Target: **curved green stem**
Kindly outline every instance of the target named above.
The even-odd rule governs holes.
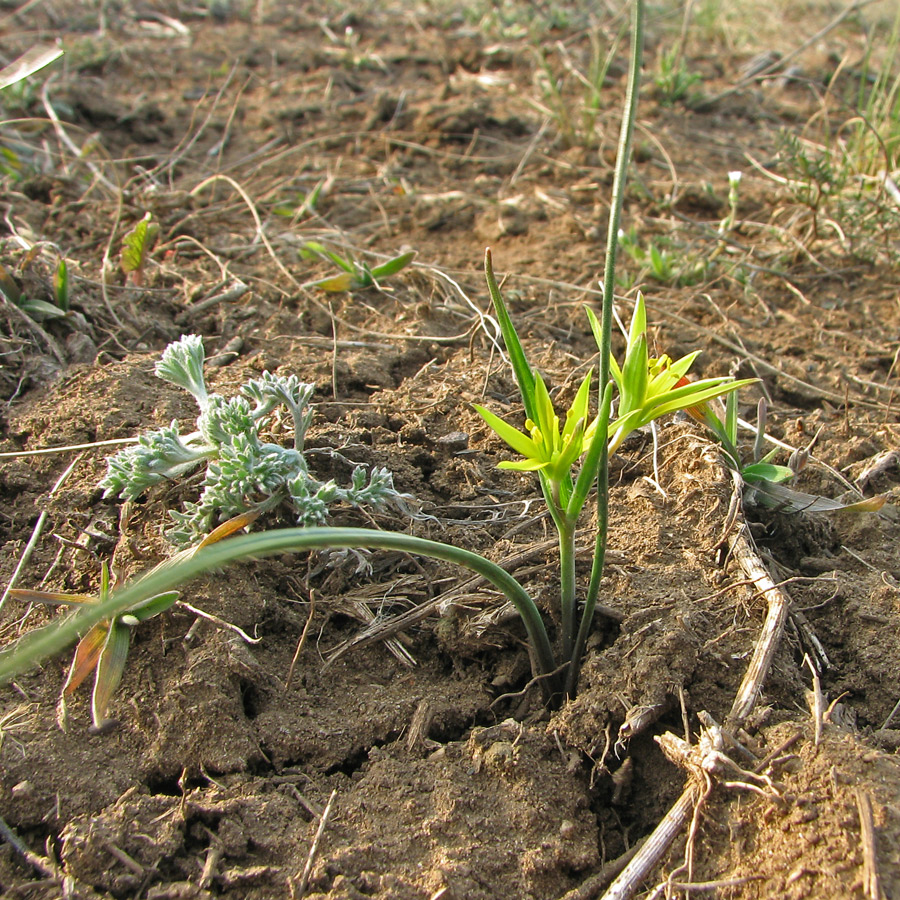
[[[166,592],[199,575],[242,559],[327,548],[359,548],[386,549],[412,553],[460,565],[482,576],[512,602],[522,618],[529,639],[535,675],[543,676],[541,685],[548,700],[555,692],[552,677],[556,664],[542,619],[534,602],[518,581],[498,565],[475,553],[446,544],[399,533],[359,528],[288,528],[239,536],[177,555],[111,593],[104,601],[84,607],[69,619],[40,628],[16,642],[10,649],[0,653],[0,682],[6,681],[60,651],[99,621],[116,617],[141,601]]]

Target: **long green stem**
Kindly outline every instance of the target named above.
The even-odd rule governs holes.
[[[614,296],[616,259],[619,227],[624,194],[624,188],[630,163],[633,129],[640,84],[640,72],[643,55],[643,22],[644,0],[633,0],[632,13],[632,42],[625,102],[616,160],[608,227],[602,303],[599,381],[602,391],[609,379],[609,358],[611,342],[612,311]]]
[[[268,531],[231,538],[173,558],[111,593],[103,602],[85,606],[69,619],[38,629],[18,641],[8,650],[0,654],[0,682],[4,682],[60,651],[99,621],[115,617],[141,601],[170,590],[204,573],[241,559],[326,548],[364,548],[398,550],[457,564],[482,576],[510,600],[522,618],[529,640],[535,674],[540,675],[542,688],[548,700],[556,693],[554,678],[556,663],[539,610],[519,582],[497,564],[475,553],[446,544],[399,533],[357,528],[288,528]]]
[[[576,595],[575,551],[575,522],[564,521],[559,528],[560,584],[562,645],[562,659],[567,663],[571,660],[575,641]]]
[[[625,102],[615,170],[608,227],[599,347],[600,351],[599,380],[601,394],[605,400],[606,414],[600,420],[608,427],[609,414],[608,397],[604,393],[610,380],[611,329],[615,281],[615,272],[619,225],[628,170],[640,82],[640,73],[643,55],[643,0],[633,0],[632,15],[632,43]],[[590,580],[583,613],[571,654],[565,657],[569,664],[565,682],[565,694],[570,697],[574,695],[582,658],[591,629],[605,563],[609,513],[609,479],[608,466],[609,452],[605,436],[597,477],[597,532]]]

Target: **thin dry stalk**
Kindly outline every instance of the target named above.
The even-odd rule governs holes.
[[[602,900],[628,900],[639,890],[641,885],[668,850],[672,842],[693,817],[695,807],[700,797],[700,784],[692,780],[677,801],[641,846],[639,850],[619,876],[602,896]]]
[[[12,451],[0,453],[0,459],[12,459],[51,455],[59,453],[93,449],[112,446],[137,443],[139,438],[120,438],[88,443],[23,451]]]
[[[758,592],[765,598],[768,604],[768,611],[760,637],[757,642],[749,665],[725,723],[727,729],[733,732],[739,728],[749,715],[758,697],[784,630],[789,606],[789,599],[775,584],[758,555],[746,528],[742,526],[729,541],[731,554],[737,559],[747,577],[753,580]]]
[[[333,803],[336,797],[337,791],[333,790],[320,819],[319,825],[308,855],[306,862],[296,894],[297,900],[301,900],[305,895],[311,873],[317,857],[321,840],[325,830],[326,825],[330,815]]]
[[[291,685],[295,668],[304,646],[314,617],[315,609],[315,591],[309,590],[309,610],[306,622],[300,636],[290,666],[285,686],[285,690],[289,689]]]
[[[0,598],[0,611],[1,613],[12,590],[16,585],[21,574],[28,562],[42,533],[48,517],[46,510],[42,510],[17,565],[3,594]],[[76,457],[59,478],[49,493],[47,498],[48,502],[63,485],[82,458],[83,453]]]
[[[810,670],[812,675],[812,683],[813,687],[809,703],[814,722],[814,745],[819,746],[822,737],[823,725],[825,718],[825,704],[819,676],[811,659],[807,653],[804,657],[804,662]]]
[[[867,900],[883,900],[884,896],[881,886],[877,863],[876,840],[872,803],[869,794],[857,787],[855,791],[855,796],[860,822],[861,833],[860,837],[863,856],[863,890]]]

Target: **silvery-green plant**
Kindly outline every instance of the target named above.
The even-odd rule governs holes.
[[[159,377],[192,393],[200,409],[196,432],[182,436],[178,422],[141,435],[137,443],[107,460],[108,473],[100,483],[105,498],[135,499],[155,484],[179,478],[205,465],[206,471],[198,501],[185,503],[183,511],[169,511],[176,524],[166,533],[176,545],[183,546],[198,542],[221,521],[248,512],[263,513],[287,504],[300,525],[319,525],[327,519],[331,507],[339,502],[377,507],[402,500],[387,469],[378,466],[367,472],[363,466],[355,466],[346,488],[331,480],[322,482],[311,473],[304,451],[307,431],[313,416],[311,401],[315,385],[302,382],[294,375],[284,376],[267,372],[243,385],[238,395],[230,398],[209,391],[204,376],[205,353],[201,337],[191,334],[168,346],[154,369]],[[287,410],[293,423],[293,446],[285,447],[262,438],[277,410]]]

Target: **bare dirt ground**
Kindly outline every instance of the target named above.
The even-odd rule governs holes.
[[[2,143],[17,155],[2,177],[1,262],[25,296],[48,300],[58,252],[69,260],[73,310],[67,318],[35,321],[3,301],[0,448],[7,454],[133,437],[143,429],[196,416],[188,397],[153,376],[153,363],[170,340],[195,332],[218,359],[209,381],[224,394],[266,368],[318,384],[310,446],[322,449],[320,476],[348,477],[350,461],[388,466],[427,517],[375,513],[374,523],[449,541],[509,563],[552,619],[557,576],[536,480],[495,468],[509,454],[471,408],[476,401],[515,419],[516,387],[491,338],[481,260],[488,244],[529,355],[563,399],[597,355],[583,307],[596,304],[623,89],[628,19],[616,5],[397,3],[45,3],[18,14],[5,2],[0,13],[4,63],[35,44],[61,38],[65,57],[6,97]],[[19,678],[0,693],[0,816],[46,867],[39,873],[6,841],[0,847],[0,893],[9,898],[536,898],[599,898],[624,860],[675,803],[690,777],[664,757],[654,736],[699,734],[701,712],[726,720],[766,617],[766,602],[722,547],[731,490],[713,446],[697,426],[674,420],[629,442],[613,463],[611,546],[599,620],[574,701],[550,714],[529,682],[523,629],[494,592],[447,567],[387,552],[371,555],[367,574],[351,559],[288,557],[237,566],[193,584],[183,599],[242,629],[254,642],[178,607],[136,629],[124,679],[110,706],[116,728],[93,735],[86,687],[70,701],[67,731],[56,720],[69,654]],[[698,373],[758,376],[761,384],[741,394],[744,419],[767,394],[773,435],[796,448],[816,440],[798,488],[845,500],[857,478],[866,496],[888,494],[882,513],[815,516],[756,511],[749,526],[792,611],[759,699],[728,755],[769,780],[717,786],[640,889],[641,895],[737,898],[900,898],[900,682],[900,572],[897,445],[899,207],[874,175],[863,192],[802,164],[845,138],[862,89],[866,48],[886,46],[891,14],[877,3],[803,44],[839,14],[840,5],[701,4],[682,34],[682,10],[650,9],[639,129],[622,225],[640,248],[657,247],[665,272],[622,251],[619,310],[627,321],[638,286],[646,292],[655,345],[675,358],[699,347]],[[47,516],[18,586],[96,592],[103,560],[130,576],[166,557],[165,514],[192,496],[190,483],[154,489],[125,513],[98,490],[106,448],[0,459],[0,573],[7,584],[42,513]],[[310,239],[372,265],[411,247],[417,262],[376,289],[328,294],[304,285],[333,271],[299,252]],[[161,232],[139,287],[117,268],[122,236],[150,211]],[[8,600],[1,614],[4,644],[55,615]],[[695,81],[680,100],[660,76],[665,54],[678,46]],[[809,700],[814,666],[829,713],[818,735]],[[723,241],[730,171],[742,171],[737,214]],[[595,105],[584,80],[618,41]],[[360,637],[418,606],[424,614],[371,642]],[[747,63],[774,50],[772,78],[749,77]],[[304,626],[310,626],[290,686],[286,679]],[[349,508],[336,522],[372,524]],[[334,801],[313,856],[312,847],[331,795]]]

